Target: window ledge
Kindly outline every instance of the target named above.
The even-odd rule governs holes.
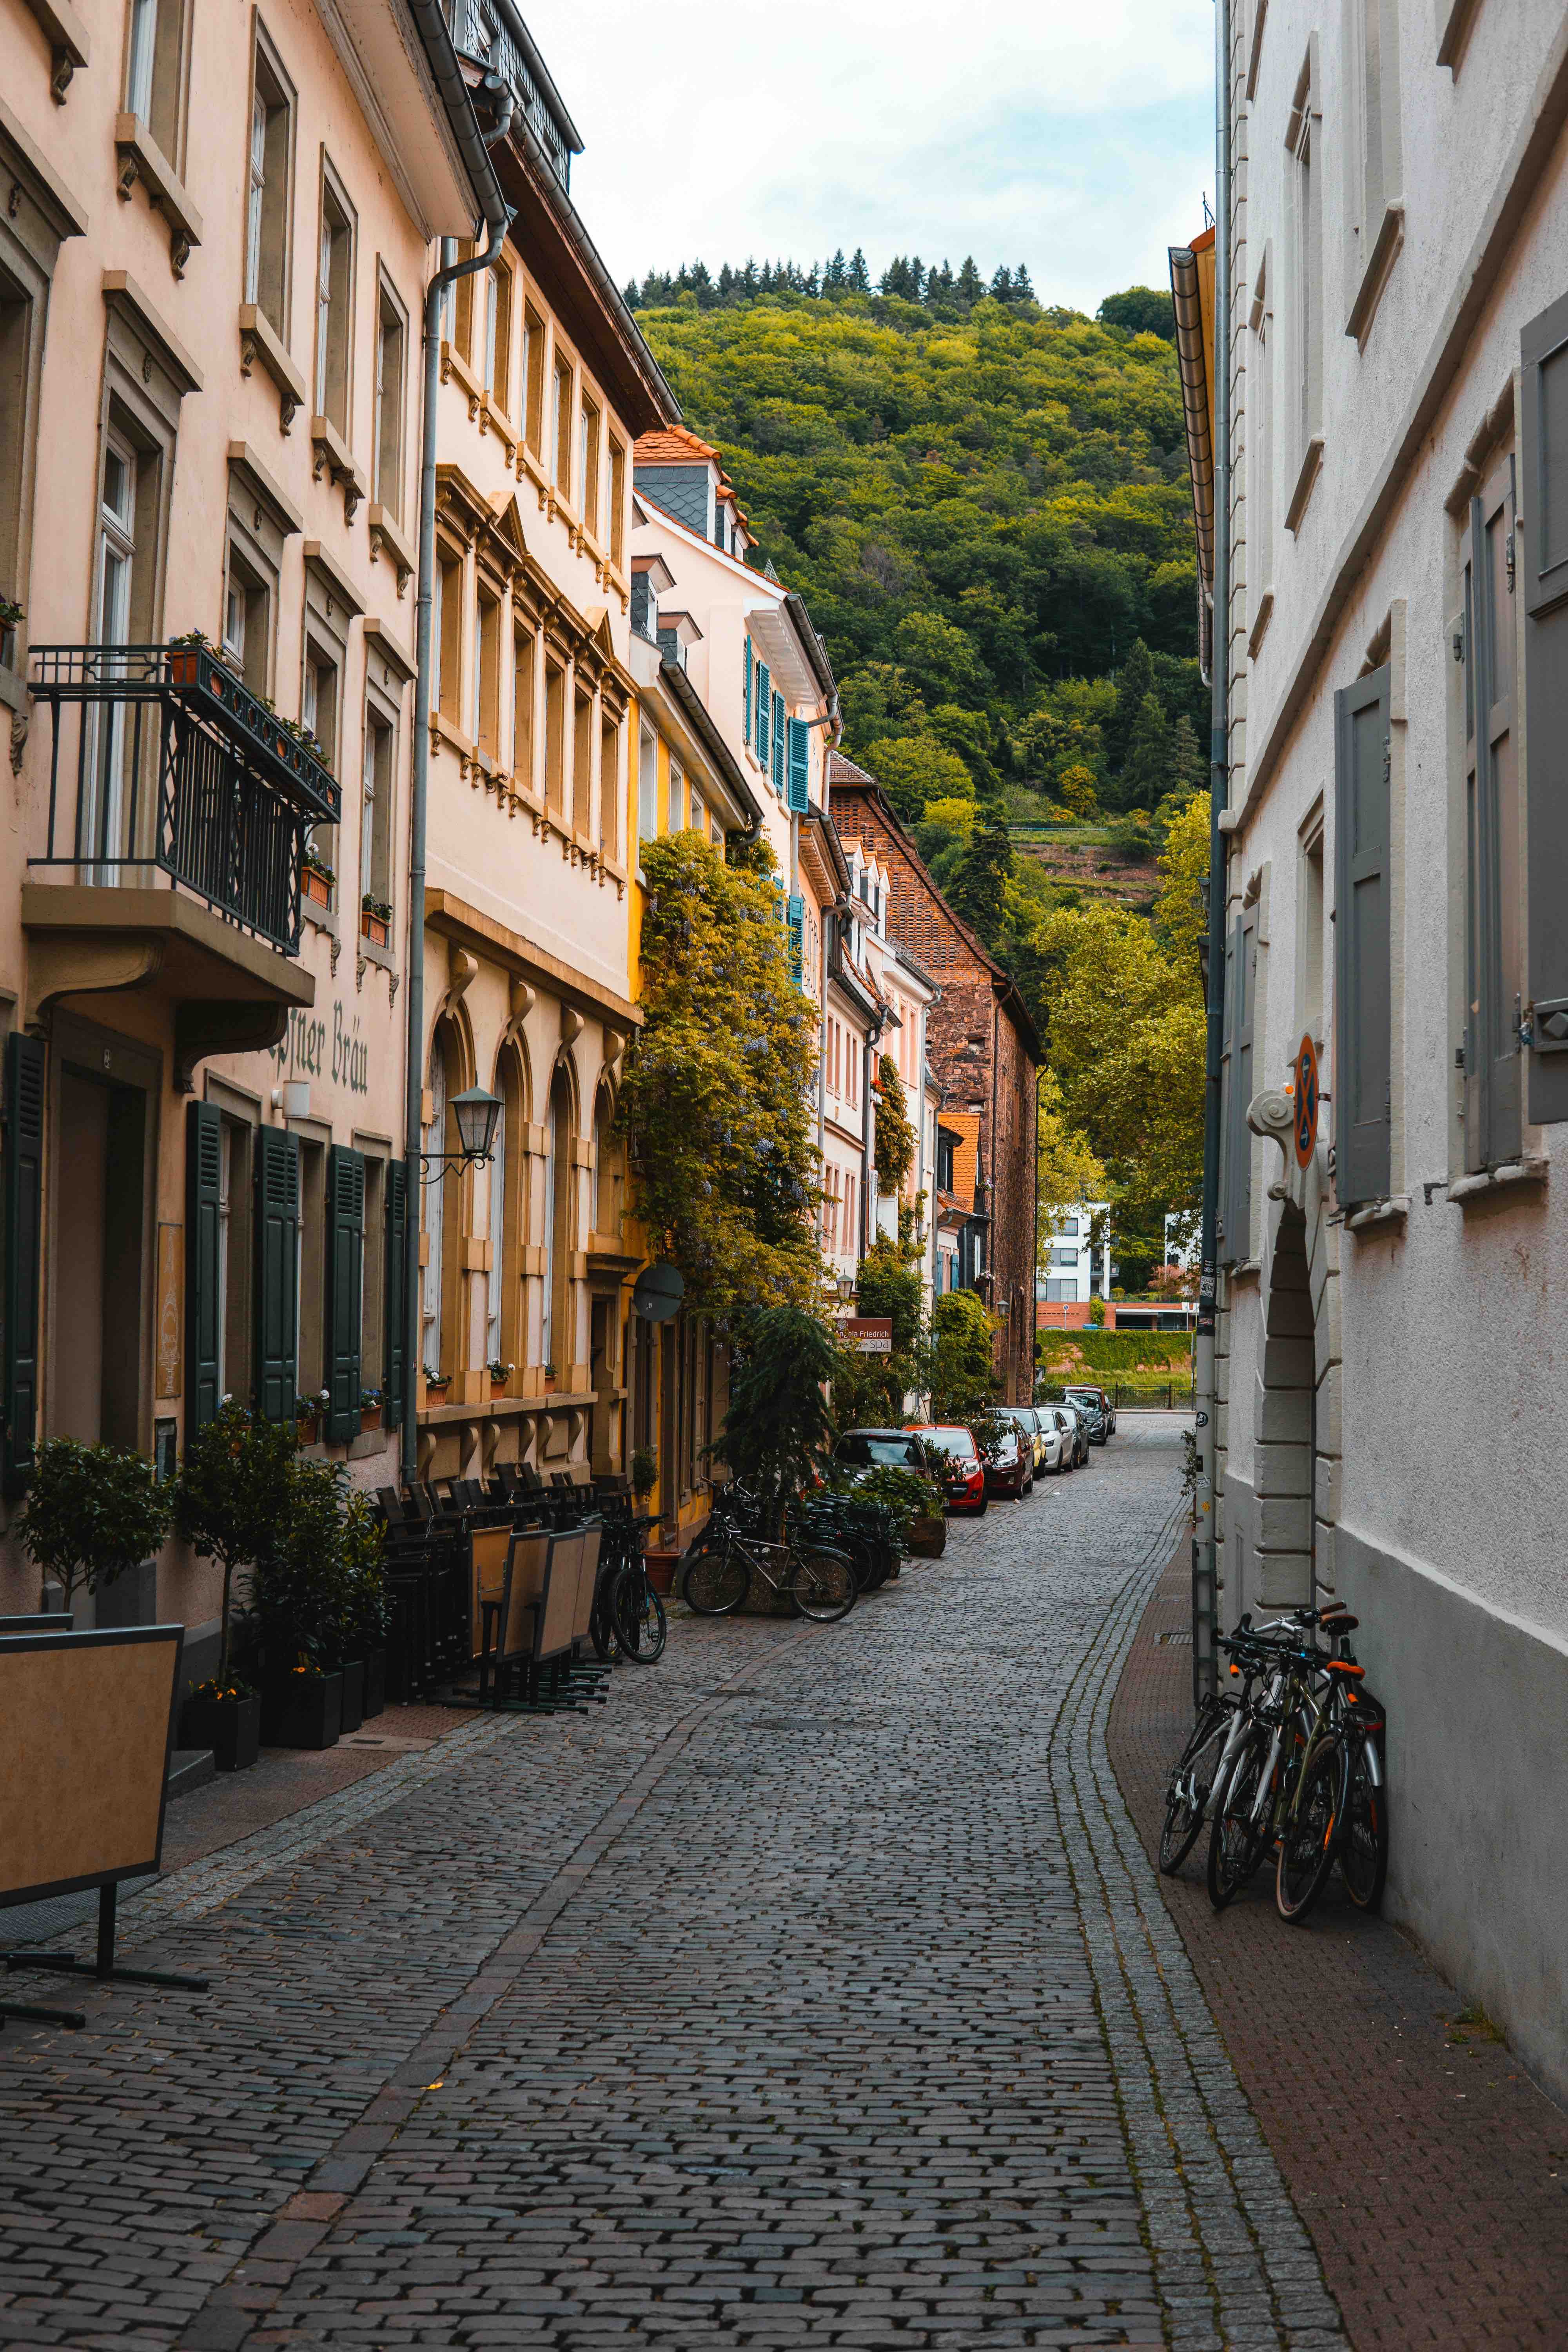
[[[25,676],[0,665],[0,702],[16,713],[24,713],[29,709],[29,691]]]
[[[146,185],[151,202],[163,211],[170,228],[172,270],[176,278],[183,278],[191,250],[202,243],[203,218],[145,123],[134,114],[121,112],[115,119],[114,140],[119,158],[117,193],[122,202],[129,202],[138,178]]]
[[[440,345],[440,373],[443,383],[453,379],[468,398],[470,422],[478,419],[480,404],[485,396],[481,385],[467,362],[450,341],[444,338]]]
[[[319,481],[325,472],[343,490],[345,522],[352,526],[357,507],[366,494],[366,480],[333,421],[322,414],[314,414],[310,421],[310,436],[315,454],[312,477]]]
[[[526,440],[520,442],[516,461],[519,479],[528,478],[539,493],[542,506],[550,488],[540,463]]]
[[[339,938],[339,922],[335,906],[324,906],[318,900],[302,898],[300,909],[303,919],[325,934],[335,943]]]
[[[258,305],[247,303],[238,306],[238,327],[241,341],[241,373],[248,378],[258,362],[271,379],[279,395],[279,425],[282,435],[289,434],[296,415],[306,401],[306,385],[270,321]]]
[[[401,600],[416,568],[416,556],[387,508],[379,502],[372,502],[368,510],[370,557],[374,564],[384,551],[391,558],[397,572],[397,594]]]
[[[1345,1230],[1354,1233],[1375,1231],[1381,1228],[1403,1227],[1407,1221],[1410,1208],[1410,1195],[1389,1196],[1355,1211],[1344,1219]]]
[[[371,938],[361,929],[357,942],[357,953],[361,963],[373,963],[390,972],[395,972],[397,966],[395,952],[389,945],[383,945]]]
[[[1308,444],[1284,519],[1286,530],[1294,535],[1298,532],[1321,466],[1324,449],[1324,436],[1320,433],[1312,436]]]
[[[1354,340],[1363,351],[1404,240],[1405,209],[1402,198],[1390,199],[1372,241],[1346,324],[1346,335]]]
[[[1271,584],[1262,592],[1257,614],[1248,637],[1248,657],[1255,660],[1271,618],[1275,602],[1275,592]]]
[[[481,436],[492,432],[504,446],[509,465],[514,462],[521,437],[517,426],[506,411],[489,392],[484,392],[481,396],[479,420]]]
[[[63,106],[74,71],[88,67],[90,54],[88,32],[70,0],[26,0],[26,4],[50,44],[52,51],[50,89],[56,103]]]
[[[1447,1199],[1463,1206],[1474,1201],[1489,1198],[1500,1192],[1525,1188],[1543,1189],[1548,1182],[1549,1164],[1545,1157],[1531,1155],[1490,1170],[1465,1175],[1451,1181],[1447,1187]]]

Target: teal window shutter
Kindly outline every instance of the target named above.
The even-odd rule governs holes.
[[[792,718],[788,723],[788,806],[792,814],[805,814],[809,806],[809,762],[810,730],[806,722]]]
[[[298,1391],[298,1290],[300,1199],[300,1162],[297,1138],[284,1130],[263,1127],[257,1130],[256,1276],[257,1408],[262,1417],[273,1421],[293,1420]]]
[[[402,1160],[391,1160],[386,1171],[385,1230],[386,1256],[384,1287],[386,1323],[384,1387],[384,1424],[390,1430],[401,1428],[406,1400],[407,1322],[407,1169]]]
[[[772,749],[771,770],[772,782],[776,793],[783,797],[785,784],[785,711],[783,696],[775,692],[773,697],[772,710]]]
[[[39,1039],[15,1032],[7,1038],[5,1076],[6,1149],[4,1356],[5,1376],[5,1487],[8,1496],[19,1494],[34,1468],[38,1376],[37,1340],[41,1276],[41,1205],[45,1089],[45,1046]]]
[[[787,920],[791,976],[797,986],[802,982],[804,961],[804,898],[800,893],[791,894],[788,903]]]
[[[771,700],[771,675],[768,665],[759,660],[756,672],[755,700],[756,725],[755,733],[755,750],[759,761],[766,772],[770,759],[769,725]]]
[[[329,1151],[327,1171],[327,1267],[325,1384],[330,1393],[324,1433],[330,1442],[346,1442],[359,1432],[364,1189],[364,1160],[360,1151],[335,1146]]]
[[[744,643],[743,693],[743,739],[749,747],[752,740],[752,683],[753,656],[751,639],[747,634]]]
[[[220,1407],[220,1328],[223,1307],[220,1277],[221,1116],[215,1105],[192,1101],[187,1108],[185,1231],[185,1437],[187,1444],[216,1416]]]

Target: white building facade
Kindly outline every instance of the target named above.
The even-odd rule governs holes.
[[[1360,1618],[1356,1649],[1387,1708],[1392,1854],[1386,1906],[1505,2029],[1525,2063],[1561,2095],[1568,2085],[1568,1580],[1563,1531],[1568,1401],[1556,1364],[1556,1298],[1568,1271],[1567,1165],[1568,1048],[1568,21],[1552,0],[1235,1],[1230,10],[1230,601],[1214,633],[1229,680],[1226,1010],[1216,1470],[1221,1620],[1338,1594]],[[1315,1139],[1286,1087],[1304,1036],[1320,1057],[1321,1104]]]

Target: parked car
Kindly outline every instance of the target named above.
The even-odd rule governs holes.
[[[1054,1454],[1048,1465],[1052,1475],[1070,1473],[1077,1465],[1079,1455],[1081,1433],[1076,1416],[1069,1409],[1058,1404],[1047,1404],[1037,1409],[1043,1423],[1048,1424]]]
[[[1066,1393],[1068,1400],[1075,1402],[1080,1398],[1098,1405],[1104,1417],[1107,1435],[1116,1433],[1117,1421],[1113,1401],[1110,1392],[1101,1386],[1076,1382],[1067,1387]]]
[[[1035,1407],[1040,1435],[1041,1460],[1039,1475],[1056,1475],[1072,1466],[1073,1449],[1065,1414],[1059,1421],[1050,1406]]]
[[[1030,1453],[1033,1474],[1037,1476],[1044,1473],[1046,1466],[1046,1445],[1039,1416],[1033,1405],[1004,1405],[998,1408],[1003,1417],[1014,1423],[1026,1439]]]
[[[986,1492],[1009,1496],[1018,1500],[1034,1489],[1034,1467],[1031,1433],[1014,1423],[1009,1414],[1008,1423],[983,1465]]]
[[[1089,1458],[1089,1444],[1087,1422],[1087,1412],[1066,1395],[1050,1400],[1051,1410],[1066,1415],[1073,1433],[1073,1450],[1074,1466],[1080,1463],[1087,1464]]]
[[[918,1436],[905,1428],[867,1427],[843,1432],[834,1449],[834,1464],[851,1475],[879,1468],[896,1468],[924,1476],[931,1475],[924,1448]]]
[[[1103,1392],[1098,1389],[1075,1385],[1065,1391],[1067,1402],[1085,1419],[1089,1443],[1100,1446],[1106,1444],[1110,1433],[1110,1417],[1108,1405],[1103,1400]]]
[[[946,1507],[950,1511],[972,1511],[978,1517],[987,1508],[986,1477],[978,1445],[972,1432],[962,1425],[919,1424],[910,1433],[922,1440],[943,1484]]]

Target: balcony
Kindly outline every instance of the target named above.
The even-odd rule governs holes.
[[[212,1051],[248,1051],[278,1042],[290,1010],[314,1002],[314,980],[300,964],[301,862],[313,826],[339,818],[340,788],[317,757],[205,646],[44,646],[32,648],[30,693],[50,714],[48,793],[43,849],[28,856],[21,918],[29,940],[26,1019],[36,1022],[57,999],[108,990],[152,989],[173,1012],[176,1086],[189,1087],[195,1062]]]
[[[32,649],[31,692],[52,718],[46,849],[27,865],[83,885],[110,886],[146,882],[157,871],[205,903],[218,917],[287,956],[299,953],[301,856],[313,824],[338,821],[340,788],[324,766],[223,664],[203,646],[45,646]]]

